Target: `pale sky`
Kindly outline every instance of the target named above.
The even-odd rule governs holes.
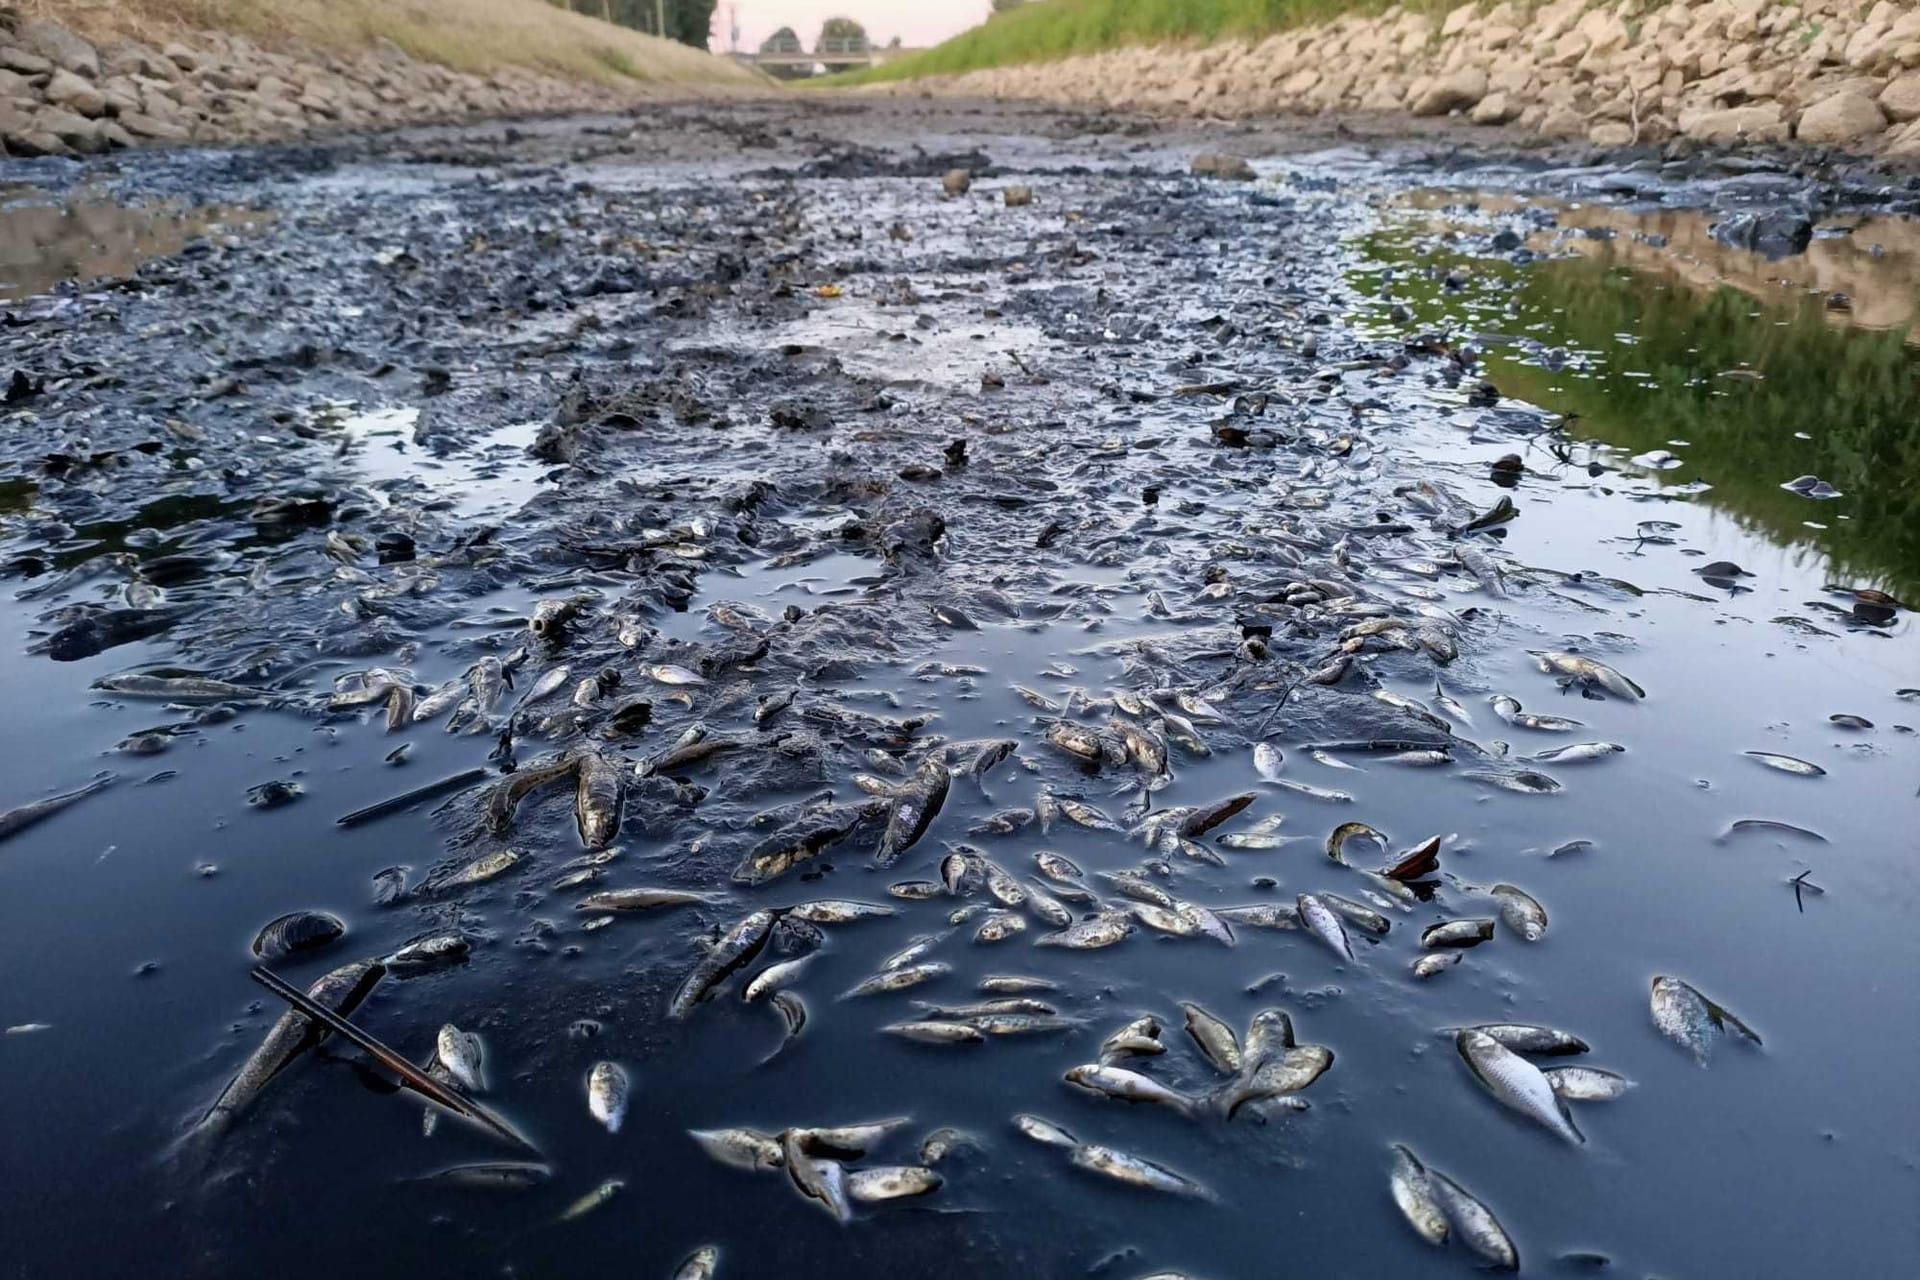
[[[884,44],[897,34],[908,47],[933,45],[984,20],[989,10],[989,0],[720,0],[715,12],[713,47],[720,51],[727,51],[730,12],[740,29],[740,49],[751,51],[781,26],[791,26],[810,49],[825,18],[844,15],[862,24],[874,43]]]

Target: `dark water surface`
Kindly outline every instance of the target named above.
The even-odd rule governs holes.
[[[1475,1269],[1462,1244],[1430,1250],[1388,1197],[1389,1144],[1403,1142],[1493,1207],[1532,1274],[1676,1276],[1904,1275],[1920,1242],[1916,842],[1920,653],[1909,611],[1867,626],[1833,585],[1920,596],[1920,410],[1908,309],[1862,301],[1913,295],[1911,251],[1848,265],[1854,324],[1817,296],[1665,261],[1626,211],[1608,242],[1528,227],[1529,263],[1489,243],[1528,208],[1446,192],[1368,201],[1405,177],[1303,157],[1252,189],[1057,168],[1072,156],[1021,138],[1042,201],[1023,222],[990,196],[946,202],[928,175],[751,178],[629,163],[482,184],[457,165],[345,167],[251,189],[282,216],[224,252],[223,279],[309,282],[245,295],[218,328],[165,278],[124,305],[70,290],[0,342],[0,365],[57,374],[40,396],[0,411],[12,444],[0,486],[0,700],[9,724],[4,804],[21,804],[114,771],[112,788],[0,844],[1,1271],[7,1274],[667,1275],[696,1244],[721,1245],[721,1275],[1447,1276]],[[599,889],[658,884],[711,891],[714,902],[587,929],[555,870],[580,854],[567,792],[539,792],[503,840],[479,825],[480,789],[351,830],[335,817],[488,758],[493,740],[323,709],[335,676],[402,666],[424,690],[521,645],[533,600],[597,592],[577,640],[532,652],[516,686],[565,661],[574,683],[609,665],[655,708],[643,734],[596,744],[630,762],[663,750],[689,724],[750,729],[751,696],[797,686],[796,706],[767,726],[818,735],[786,758],[765,744],[682,771],[705,795],[690,808],[636,782]],[[209,1158],[182,1154],[181,1138],[281,1011],[246,975],[258,926],[298,907],[340,914],[348,936],[278,970],[297,983],[435,931],[469,936],[469,964],[379,986],[354,1020],[423,1063],[449,1020],[485,1040],[492,1105],[535,1137],[558,1176],[533,1192],[462,1191],[418,1180],[446,1164],[515,1154],[448,1119],[423,1138],[419,1107],[340,1045],[287,1070]],[[1024,879],[1043,848],[1096,873],[1163,857],[1172,891],[1211,908],[1377,889],[1323,852],[1330,830],[1364,820],[1402,849],[1441,833],[1441,887],[1344,961],[1300,933],[1240,929],[1235,947],[1144,929],[1101,952],[974,942],[953,901],[888,898],[964,840]],[[1258,793],[1216,836],[1277,814],[1300,842],[1207,865],[1073,824],[969,838],[968,826],[1050,789],[1119,814],[1138,792],[1132,769],[1088,776],[1053,747],[1013,687],[1212,693],[1207,759],[1178,748],[1155,809]],[[827,789],[849,801],[869,744],[798,713],[826,706],[933,721],[897,753],[910,768],[933,739],[1015,738],[1020,748],[978,783],[960,776],[932,829],[891,871],[868,870],[869,832],[765,887],[729,884],[753,814]],[[1127,1020],[1158,1013],[1170,1051],[1128,1065],[1196,1094],[1219,1082],[1179,1029],[1185,1000],[1236,1025],[1274,1005],[1336,1060],[1293,1110],[1201,1120],[1079,1093],[1060,1078]],[[927,1131],[957,1125],[979,1141],[931,1197],[862,1207],[843,1229],[774,1174],[719,1167],[685,1131],[836,1123],[912,1116],[865,1164],[912,1163]],[[1289,779],[1353,794],[1343,805],[1264,786],[1251,763],[1263,719],[1354,618],[1279,627],[1266,665],[1234,658],[1240,627],[1292,577],[1279,545],[1458,637],[1456,660],[1374,649],[1334,691],[1310,686],[1271,722]],[[799,987],[810,1019],[779,1058],[780,1019],[729,989],[681,1023],[663,1011],[705,937],[752,909],[829,896],[895,905],[897,916],[835,928]],[[1498,1020],[1565,1027],[1637,1086],[1618,1102],[1575,1105],[1579,1148],[1500,1108],[1465,1071],[1444,1028]],[[940,1049],[879,1034],[922,999],[961,1003],[986,973],[1043,975],[1075,1031]],[[127,365],[122,388],[34,343],[76,314],[192,383],[214,438],[77,466],[40,456],[138,436],[175,412],[166,380]],[[526,456],[580,366],[589,379],[668,379],[728,427],[646,409],[637,428],[601,425],[568,467]],[[1434,705],[1435,681],[1473,717],[1449,764],[1422,768],[1356,752],[1331,769],[1304,748],[1387,722],[1373,688]],[[1185,1172],[1218,1198],[1190,1203],[1100,1181],[1012,1130],[1020,1111]],[[1489,886],[1521,886],[1551,915],[1538,944],[1506,930],[1428,982],[1409,975],[1426,924],[1495,912]],[[89,688],[99,678],[152,665],[188,667],[274,692],[224,721]],[[488,311],[509,274],[475,240],[551,253],[556,276],[629,253],[648,282]],[[1763,1046],[1720,1041],[1704,1069],[1649,1021],[1648,981],[1680,975],[1753,1026]],[[1510,496],[1521,515],[1478,547],[1504,568],[1504,597],[1478,586],[1407,492],[1425,479],[1479,512]],[[732,635],[708,610],[726,600],[763,609],[774,650],[671,702],[640,666],[710,658]],[[322,528],[250,521],[257,499],[336,493],[335,532],[413,531],[420,561],[321,551]],[[92,652],[35,653],[81,603],[194,609],[169,631]],[[419,879],[503,846],[524,859],[492,883],[375,908],[370,877],[397,864]],[[1624,755],[1546,770],[1565,791],[1519,796],[1459,776],[1575,740],[1622,743]],[[1564,693],[1525,650],[1587,651],[1645,686],[1644,702]],[[665,604],[657,564],[579,551],[669,527],[700,569],[691,599]],[[954,972],[911,992],[843,1002],[838,995],[926,933]],[[946,520],[939,546],[887,559],[840,528],[920,507]],[[632,1112],[614,1135],[587,1114],[584,1077],[604,1057],[632,1074]],[[1505,725],[1487,704],[1495,693],[1587,726],[1564,736]],[[1274,397],[1264,417],[1176,390],[1220,381]],[[959,437],[973,460],[933,483],[893,478]],[[789,607],[870,619],[837,635],[774,622]],[[832,428],[769,427],[779,399],[828,406]],[[1215,422],[1283,432],[1280,448],[1222,448]],[[204,562],[152,595],[141,565],[187,552]],[[164,754],[129,757],[113,744],[156,725],[180,729]],[[521,723],[521,764],[580,743]],[[725,289],[701,274],[720,240],[748,262]],[[250,808],[248,788],[278,778],[304,789],[291,805]],[[1722,832],[1752,817],[1809,827],[1825,839]],[[303,342],[335,354],[261,368],[243,358]],[[625,1190],[575,1222],[560,1212],[607,1177]],[[1778,489],[1804,471],[1843,493],[1817,502]],[[1768,770],[1754,750],[1812,761],[1821,777]],[[1694,571],[1722,559],[1748,571],[1728,589]],[[1527,474],[1496,486],[1486,464],[1513,451]],[[1471,340],[1487,355],[1466,377],[1446,354]],[[928,619],[945,602],[980,623],[956,632]],[[757,476],[780,496],[739,506]]]

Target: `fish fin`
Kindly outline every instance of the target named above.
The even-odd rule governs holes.
[[[1702,996],[1707,1009],[1715,1024],[1724,1031],[1729,1027],[1757,1045],[1762,1044],[1761,1037],[1739,1018],[1724,1007]]]

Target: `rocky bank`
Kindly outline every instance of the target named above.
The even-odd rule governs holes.
[[[1677,136],[1715,144],[1790,141],[1920,159],[1920,6],[1880,0],[1808,0],[1797,5],[1758,0],[1622,0],[1612,4],[1559,0],[1541,6],[1464,4],[1439,17],[1393,9],[1373,18],[1350,17],[1249,42],[1180,50],[1132,47],[1050,64],[995,69],[877,88],[879,92],[932,92],[1178,111],[1230,117],[1294,113],[1401,113],[1457,117],[1481,125],[1508,125],[1551,138],[1584,138],[1605,147],[1664,142]]]
[[[293,44],[271,51],[241,37],[201,31],[158,48],[132,40],[97,44],[57,24],[0,8],[0,156],[72,155],[154,143],[262,141],[344,130],[456,121],[467,118],[605,109],[652,97],[688,97],[711,91],[682,84],[614,86],[563,80],[512,67],[479,76],[420,61],[388,42],[359,55],[345,56]]]

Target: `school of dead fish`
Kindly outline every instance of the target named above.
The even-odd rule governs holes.
[[[1012,688],[1034,716],[1019,737],[947,741],[926,718],[869,713],[802,687],[755,688],[756,664],[800,619],[730,602],[710,609],[734,651],[707,669],[652,657],[644,629],[593,595],[539,601],[528,611],[526,640],[435,687],[396,667],[342,675],[313,711],[374,716],[393,734],[427,726],[556,750],[473,789],[471,775],[442,780],[340,820],[368,820],[450,792],[468,796],[488,840],[508,841],[528,804],[546,790],[571,791],[578,854],[556,862],[532,840],[475,854],[416,880],[401,866],[375,876],[377,904],[456,896],[537,873],[571,899],[581,930],[698,907],[729,913],[686,965],[660,1015],[683,1022],[729,997],[771,1010],[780,1038],[767,1063],[808,1032],[808,1001],[871,1001],[891,1011],[876,1034],[947,1051],[984,1053],[1005,1037],[1071,1037],[1098,1052],[1059,1073],[1060,1099],[1167,1111],[1200,1126],[1292,1111],[1337,1061],[1332,1048],[1298,1041],[1288,1012],[1266,1007],[1240,1029],[1194,1002],[1174,1001],[1115,1025],[1095,1024],[1054,981],[1008,968],[951,991],[964,948],[1095,950],[1160,942],[1235,949],[1249,933],[1293,933],[1355,967],[1355,981],[1389,981],[1389,966],[1432,981],[1487,943],[1538,944],[1549,935],[1549,910],[1525,886],[1469,883],[1444,870],[1448,839],[1435,833],[1403,848],[1361,820],[1303,831],[1314,805],[1357,805],[1354,793],[1294,776],[1304,759],[1335,780],[1382,768],[1445,768],[1466,782],[1531,796],[1563,790],[1558,771],[1601,764],[1629,748],[1600,740],[1523,748],[1477,737],[1476,713],[1444,687],[1475,610],[1443,607],[1431,583],[1451,571],[1498,600],[1517,571],[1473,537],[1520,514],[1512,499],[1476,513],[1439,485],[1401,489],[1404,518],[1439,530],[1443,551],[1371,560],[1365,540],[1297,525],[1267,544],[1270,571],[1224,570],[1177,607],[1158,590],[1147,593],[1149,617],[1240,622],[1220,650],[1228,671],[1206,678],[1150,641],[1099,644],[1092,652],[1122,661],[1132,685],[1091,689],[1061,663]],[[757,816],[728,891],[621,883],[618,840],[633,790],[644,780],[674,781],[732,757],[792,749],[786,724],[864,744],[849,787]],[[988,1140],[940,1127],[909,1149],[907,1116],[847,1124],[689,1130],[693,1150],[798,1196],[844,1226],[895,1201],[939,1194],[953,1156]],[[1634,1082],[1601,1067],[1541,1063],[1588,1052],[1578,1035],[1551,1027],[1496,1022],[1449,1029],[1467,1087],[1568,1145],[1587,1142],[1574,1107],[1625,1097]],[[1488,1204],[1402,1144],[1383,1155],[1387,1191],[1413,1232],[1437,1248],[1456,1241],[1490,1267],[1518,1270],[1518,1247]],[[1284,709],[1297,684],[1338,688],[1381,653],[1423,658],[1435,668],[1431,702],[1376,688],[1362,695],[1391,710],[1402,736],[1288,742]],[[1203,1204],[1222,1197],[1199,1176],[1118,1147],[1078,1139],[1068,1126],[1023,1110],[1009,1127],[1084,1175]],[[223,1141],[284,1069],[327,1033],[289,1009],[194,1125],[195,1138]],[[339,965],[308,988],[313,999],[350,1016],[381,981],[462,964],[471,943],[453,930],[424,934],[385,956]],[[1206,905],[1194,891],[1201,871],[1298,844],[1325,849],[1312,884],[1285,900]],[[1741,1018],[1679,977],[1660,975],[1648,993],[1652,1025],[1704,1065],[1720,1039],[1761,1040]],[[186,707],[300,705],[300,697],[193,674],[128,673],[99,681],[102,693]],[[842,929],[911,912],[928,930],[848,988],[822,990],[813,967]],[[516,1078],[478,1035],[446,1022],[433,1038],[424,1069],[451,1090],[480,1097]],[[1614,666],[1571,648],[1527,651],[1560,691],[1637,702],[1649,692]],[[352,931],[338,915],[300,910],[263,925],[252,952],[270,963],[333,945]],[[1245,752],[1248,789],[1201,804],[1155,807],[1183,762]],[[605,1058],[576,1085],[585,1112],[615,1136],[644,1087],[630,1066]],[[884,901],[806,896],[784,886],[856,851],[891,878]],[[423,1180],[469,1188],[537,1188],[556,1175],[543,1160],[448,1165]],[[1581,721],[1532,707],[1553,688],[1486,697],[1493,719],[1524,734],[1577,735]],[[1025,799],[959,832],[940,820],[954,789],[1018,785]],[[998,592],[927,606],[936,627],[974,632],[981,612],[1022,617],[1022,603]],[[1092,873],[1040,844],[1069,827],[1102,834],[1115,857]],[[110,786],[113,776],[0,815],[0,840]],[[713,527],[703,519],[649,535],[651,545],[697,561]],[[559,1221],[583,1219],[617,1199],[627,1182],[610,1177],[569,1203]],[[1202,1088],[1156,1073],[1179,1048],[1212,1073]],[[676,1280],[715,1276],[722,1249],[703,1244],[675,1272]],[[1825,771],[1793,756],[1750,750],[1755,763],[1806,778]],[[928,662],[913,673],[927,681],[988,677],[987,668]],[[1416,930],[1405,917],[1446,895],[1445,916]],[[638,752],[631,741],[673,717],[676,734]],[[1052,781],[1042,758],[1067,766],[1076,784]],[[1270,735],[1247,707],[1278,708]],[[1281,659],[1280,636],[1311,641]],[[443,1112],[429,1105],[421,1126],[431,1134]]]

